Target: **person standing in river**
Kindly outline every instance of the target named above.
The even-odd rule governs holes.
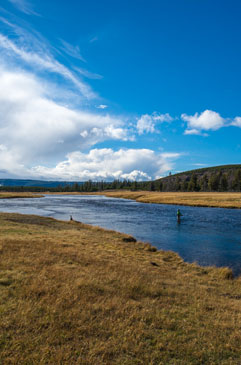
[[[178,209],[177,212],[177,220],[179,224],[181,222],[181,218],[182,214],[180,211],[180,209]]]

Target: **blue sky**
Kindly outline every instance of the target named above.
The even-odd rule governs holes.
[[[240,163],[241,145],[241,67],[241,25],[240,21],[241,1],[191,0],[78,0],[47,0],[2,0],[0,8],[0,177],[76,180],[111,180],[117,178],[144,180],[167,175],[169,171],[176,172],[208,166]]]

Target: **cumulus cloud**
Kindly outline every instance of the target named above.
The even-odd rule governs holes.
[[[158,153],[148,149],[120,149],[117,151],[105,148],[103,149],[93,149],[88,153],[83,153],[78,151],[68,154],[66,160],[57,164],[54,168],[50,168],[43,166],[37,166],[31,169],[31,173],[35,176],[47,178],[51,179],[80,180],[84,181],[89,179],[96,180],[130,179],[131,180],[149,180],[153,177],[160,177],[172,168],[172,162],[180,156],[178,153],[170,153],[166,154]]]
[[[201,130],[195,129],[187,129],[184,131],[184,135],[198,135],[207,137],[208,135],[207,133],[203,133]]]
[[[196,113],[193,115],[182,114],[180,118],[184,121],[188,123],[188,128],[185,132],[185,134],[200,134],[198,133],[202,130],[208,131],[206,130],[217,130],[226,125],[226,120],[220,116],[220,114],[214,111],[210,110],[206,110],[200,114]]]
[[[127,127],[126,118],[114,116],[106,113],[107,105],[95,103],[95,112],[86,110],[75,102],[76,97],[73,93],[77,90],[78,94],[82,94],[82,105],[90,105],[89,99],[99,98],[89,85],[82,81],[82,76],[90,78],[101,78],[83,69],[70,68],[58,61],[54,55],[56,50],[50,46],[40,34],[31,29],[27,30],[8,20],[0,18],[4,25],[11,28],[11,39],[0,32],[0,50],[1,54],[0,75],[0,173],[12,177],[70,180],[108,180],[117,179],[146,180],[161,176],[171,169],[173,162],[180,155],[157,153],[148,149],[120,149],[116,151],[107,148],[99,149],[92,149],[95,144],[109,140],[134,141],[135,137],[130,133],[154,132],[156,123],[169,122],[173,120],[169,114],[160,114],[154,113],[150,116],[146,115],[142,116],[135,127],[129,123]],[[73,58],[82,59],[79,48],[62,41],[62,49]],[[17,6],[27,5],[27,1],[20,0],[11,0]],[[52,83],[53,78],[56,83]]]
[[[156,132],[156,131],[155,127],[158,122],[169,122],[173,121],[173,119],[168,113],[164,114],[160,114],[154,113],[150,115],[149,114],[145,114],[143,115],[138,119],[136,127],[139,135],[146,133],[152,133]]]
[[[91,140],[96,140],[97,138],[96,143],[101,140],[109,139],[116,140],[121,140],[125,141],[129,140],[133,140],[133,136],[129,136],[127,129],[119,128],[116,127],[112,124],[109,125],[101,128],[95,127],[89,130],[90,131],[85,130],[79,134],[84,138],[91,138]]]
[[[82,150],[92,146],[96,143],[109,139],[113,139],[128,140],[128,132],[123,126],[123,121],[108,114],[104,115],[72,109],[62,105],[52,100],[46,96],[49,92],[38,79],[27,73],[8,71],[0,67],[0,142],[5,148],[0,151],[6,157],[2,159],[0,168],[10,168],[10,166],[17,167],[12,163],[7,160],[14,160],[21,164],[29,165],[45,159],[49,162],[64,156],[69,152],[79,149]]]
[[[188,129],[184,131],[184,134],[187,135],[201,135],[201,134],[200,130],[196,129]]]

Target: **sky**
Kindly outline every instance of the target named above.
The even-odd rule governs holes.
[[[240,163],[241,151],[241,21],[241,0],[67,0],[0,0],[0,178],[14,178],[74,181],[123,179],[138,180],[151,180],[177,172],[218,165]]]

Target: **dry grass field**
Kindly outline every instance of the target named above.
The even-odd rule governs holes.
[[[0,214],[0,364],[48,364],[119,365],[218,364],[241,364],[241,278],[233,279],[229,269],[204,268],[193,264],[184,263],[179,256],[171,252],[156,251],[150,245],[134,241],[126,235],[75,222],[63,222],[48,218],[15,214]]]
[[[9,192],[0,192],[0,199],[4,199],[19,198],[39,198],[43,196],[43,195],[35,193],[25,192],[15,192],[17,193]]]
[[[234,208],[241,208],[241,193],[236,193],[206,192],[205,193],[199,192],[160,192],[138,191],[126,191],[121,190],[117,191],[105,191],[103,194],[107,196],[119,198],[133,199],[139,202],[149,203],[170,204],[182,205],[197,206],[213,207]]]

